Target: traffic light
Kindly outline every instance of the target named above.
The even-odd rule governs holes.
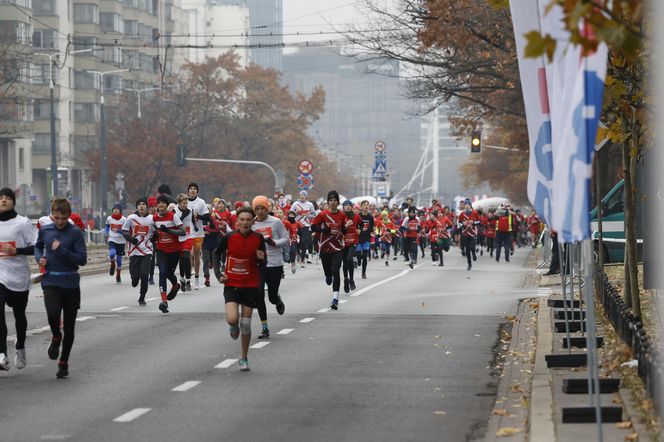
[[[178,167],[184,167],[186,164],[185,145],[183,144],[177,144],[176,148],[177,152],[177,158],[176,163]]]
[[[481,136],[481,131],[474,131],[471,136],[471,152],[474,153],[480,153],[481,151],[481,143],[482,145]]]

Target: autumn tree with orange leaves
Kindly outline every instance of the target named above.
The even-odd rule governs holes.
[[[184,66],[182,75],[170,86],[142,103],[142,119],[136,119],[135,100],[124,100],[116,109],[108,132],[109,176],[121,171],[126,177],[127,194],[130,199],[152,194],[160,183],[168,183],[174,192],[183,191],[189,182],[196,181],[200,186],[202,196],[207,199],[217,196],[232,200],[252,198],[256,194],[272,195],[275,189],[273,176],[267,168],[251,165],[190,162],[183,169],[176,166],[176,144],[185,144],[188,157],[231,159],[264,161],[285,174],[285,192],[296,193],[296,165],[302,158],[308,158],[330,173],[317,175],[317,189],[326,189],[344,182],[317,149],[314,142],[307,134],[307,128],[323,112],[325,96],[321,88],[315,89],[310,96],[292,94],[279,83],[279,73],[256,65],[240,67],[234,54],[226,54],[201,64],[191,64]],[[98,157],[91,156],[91,170],[97,170]]]

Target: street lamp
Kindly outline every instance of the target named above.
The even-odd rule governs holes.
[[[151,91],[159,90],[162,88],[160,87],[153,87],[149,88],[140,89],[130,88],[125,88],[125,90],[129,91],[136,92],[138,96],[138,105],[137,118],[141,118],[142,117],[141,112],[141,93]]]
[[[108,208],[107,194],[108,182],[108,165],[107,136],[105,121],[104,98],[104,75],[109,74],[125,72],[130,71],[127,69],[117,69],[119,70],[103,71],[97,71],[89,70],[88,72],[100,76],[100,185],[101,219],[104,219],[105,212]]]
[[[49,85],[50,91],[50,130],[51,152],[51,168],[52,196],[58,195],[58,183],[57,160],[57,155],[55,129],[54,91],[53,70],[53,57],[56,56],[71,54],[72,55],[81,53],[92,52],[93,48],[77,50],[67,52],[55,52],[51,54],[45,53],[35,53],[35,55],[48,57],[49,61],[50,75]]]

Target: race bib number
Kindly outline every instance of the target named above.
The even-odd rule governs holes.
[[[120,224],[111,224],[110,226],[110,230],[114,232],[120,232],[122,227]]]
[[[272,238],[272,228],[270,227],[265,227],[261,228],[258,228],[256,231],[264,236],[265,239]]]
[[[163,244],[173,243],[173,237],[170,233],[159,231],[158,237],[158,241]]]
[[[144,236],[148,234],[149,232],[149,226],[139,225],[135,225],[133,231],[135,236],[136,235],[142,235]]]
[[[16,256],[16,254],[15,253],[11,254],[8,252],[4,251],[4,248],[8,246],[11,247],[16,248],[16,242],[14,241],[0,241],[0,258]]]
[[[249,265],[249,260],[245,259],[241,259],[230,257],[227,257],[228,261],[228,273],[239,275],[245,275],[249,274],[248,263]]]

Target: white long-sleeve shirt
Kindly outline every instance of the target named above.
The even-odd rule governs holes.
[[[287,230],[280,219],[270,215],[263,221],[256,220],[252,226],[252,230],[263,234],[265,239],[270,238],[275,242],[275,246],[272,246],[266,243],[267,267],[277,267],[283,265],[282,247],[288,244],[289,240],[289,235]]]

